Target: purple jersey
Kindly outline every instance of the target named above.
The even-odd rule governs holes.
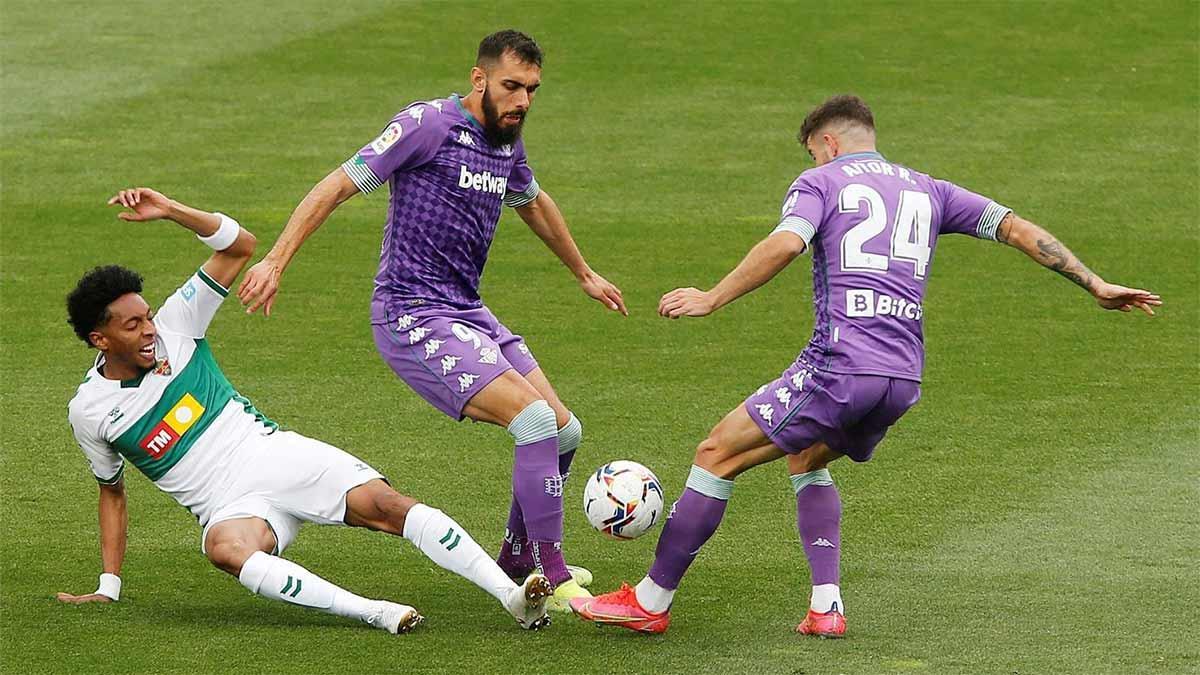
[[[957,232],[995,241],[998,224],[1010,210],[993,201],[955,185],[887,161],[875,151],[845,155],[825,165],[804,172],[788,189],[777,231],[788,231],[801,236],[813,251],[815,325],[813,335],[801,358],[816,367],[836,373],[879,375],[920,381],[924,364],[922,303],[938,235]]]
[[[478,287],[503,204],[516,208],[534,201],[540,189],[527,162],[523,142],[497,147],[488,142],[478,121],[463,108],[459,96],[453,95],[448,98],[411,104],[396,115],[377,138],[341,166],[362,193],[368,193],[388,181],[391,193],[372,305],[372,323],[388,323],[415,301],[464,309],[481,307]]]

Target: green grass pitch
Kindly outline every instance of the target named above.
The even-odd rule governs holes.
[[[1200,672],[1200,575],[1200,367],[1200,179],[1200,6],[1193,2],[513,3],[148,2],[5,3],[2,9],[0,375],[0,669],[6,672],[358,672],[901,673]],[[66,424],[66,403],[92,357],[65,325],[64,295],[87,266],[115,261],[144,272],[149,300],[160,300],[205,257],[203,248],[175,226],[121,224],[103,201],[118,187],[148,184],[199,206],[233,213],[269,247],[305,190],[375,134],[401,105],[463,89],[475,46],[483,34],[513,24],[533,34],[547,51],[543,83],[525,133],[533,167],[562,207],[589,262],[624,289],[632,315],[623,320],[585,298],[555,259],[510,212],[504,216],[484,281],[483,297],[530,345],[587,430],[567,499],[567,557],[592,568],[602,590],[642,576],[651,561],[656,534],[628,544],[608,541],[588,529],[579,504],[583,473],[609,459],[634,458],[656,469],[672,499],[681,490],[695,445],[722,414],[789,364],[812,330],[807,255],[767,287],[708,319],[668,323],[653,313],[659,295],[679,285],[709,286],[774,224],[786,185],[811,163],[793,138],[805,113],[829,94],[854,90],[874,106],[884,155],[990,195],[1049,228],[1105,278],[1159,291],[1167,302],[1156,319],[1102,313],[1075,287],[1009,249],[957,237],[941,243],[925,307],[929,359],[922,402],[897,426],[869,465],[833,465],[845,506],[843,583],[852,632],[844,642],[802,640],[790,632],[807,605],[808,581],[784,466],[767,466],[740,478],[725,522],[684,581],[669,634],[651,639],[560,617],[548,632],[524,634],[482,593],[435,567],[404,541],[362,531],[307,526],[288,556],[354,591],[414,603],[429,619],[417,634],[396,638],[347,621],[255,598],[201,557],[194,520],[139,475],[129,474],[130,532],[123,601],[114,606],[60,606],[55,591],[91,592],[98,572],[96,489]],[[366,314],[387,196],[353,199],[308,244],[288,273],[271,320],[226,308],[209,331],[217,356],[239,389],[284,425],[351,450],[377,466],[403,491],[446,509],[491,550],[502,535],[512,450],[503,430],[448,421],[399,383],[374,352]]]

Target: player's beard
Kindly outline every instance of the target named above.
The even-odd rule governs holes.
[[[482,105],[484,116],[484,132],[489,142],[494,146],[510,145],[515,143],[520,137],[525,119],[524,113],[519,122],[511,127],[504,128],[500,125],[502,118],[497,107],[491,99],[485,87],[482,98]]]

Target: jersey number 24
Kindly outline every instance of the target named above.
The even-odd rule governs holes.
[[[883,233],[887,224],[886,206],[878,191],[864,184],[849,184],[839,193],[839,209],[841,213],[861,212],[866,207],[866,218],[845,233],[841,242],[841,268],[845,271],[862,271],[887,273],[891,259],[914,263],[914,277],[921,279],[925,278],[931,254],[930,242],[932,207],[929,195],[925,192],[906,190],[901,192],[892,230],[890,256],[863,251],[863,245]]]

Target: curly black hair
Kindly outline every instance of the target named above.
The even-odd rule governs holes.
[[[831,97],[809,113],[803,122],[802,126],[797,138],[801,144],[805,145],[812,134],[830,122],[837,121],[847,121],[856,123],[868,129],[874,130],[875,126],[872,112],[866,103],[860,97],[850,94],[844,94]]]
[[[96,266],[81,278],[75,288],[66,298],[68,321],[72,326],[77,336],[91,347],[89,334],[111,318],[108,309],[110,304],[127,293],[141,293],[143,286],[143,278],[140,274],[118,265]]]

